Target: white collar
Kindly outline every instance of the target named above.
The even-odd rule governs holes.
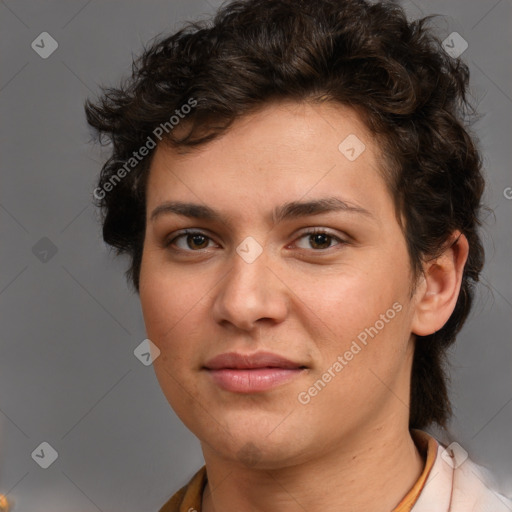
[[[489,473],[483,468],[472,462],[464,451],[450,450],[439,444],[435,461],[419,497],[411,511],[412,512],[512,512],[512,501],[501,494],[497,491]]]

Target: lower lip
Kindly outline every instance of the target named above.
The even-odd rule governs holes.
[[[242,393],[249,393],[265,391],[272,389],[284,383],[289,381],[302,373],[305,369],[263,368],[256,369],[231,369],[207,370],[217,385],[227,391]]]

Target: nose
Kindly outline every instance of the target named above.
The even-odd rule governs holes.
[[[249,331],[259,326],[263,321],[272,324],[277,324],[283,321],[287,316],[290,302],[289,297],[289,289],[279,277],[277,266],[272,264],[271,258],[264,249],[262,253],[256,260],[249,263],[234,251],[231,262],[231,269],[220,282],[214,301],[213,308],[214,319],[220,324],[231,325],[245,331]]]

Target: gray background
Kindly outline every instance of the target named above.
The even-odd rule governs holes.
[[[114,258],[101,239],[98,215],[91,203],[93,186],[106,153],[88,142],[91,135],[84,120],[83,101],[97,92],[99,83],[114,85],[129,72],[133,54],[158,33],[175,31],[182,21],[211,13],[220,2],[210,1],[16,1],[0,1],[1,74],[0,83],[2,182],[0,197],[2,256],[0,279],[0,307],[2,322],[0,345],[0,491],[16,502],[16,511],[156,511],[203,463],[199,444],[174,415],[160,389],[151,366],[145,367],[132,353],[146,335],[137,296],[128,291],[123,274],[127,260]],[[455,30],[470,44],[463,56],[472,70],[472,93],[484,116],[476,126],[484,156],[488,182],[486,201],[496,214],[485,219],[484,235],[487,252],[487,265],[471,319],[466,325],[453,352],[453,396],[456,417],[451,427],[455,437],[477,462],[490,466],[507,492],[512,493],[512,358],[511,329],[512,305],[510,261],[512,200],[505,198],[504,190],[512,186],[511,161],[512,78],[511,53],[512,0],[416,0],[403,3],[412,18],[435,12],[448,16],[436,23],[443,38]],[[30,47],[33,40],[46,30],[60,45],[50,57],[44,60]],[[46,440],[60,455],[47,470],[38,466],[30,454]],[[46,242],[39,240],[47,236],[58,250],[41,261]]]

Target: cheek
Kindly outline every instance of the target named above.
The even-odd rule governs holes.
[[[194,339],[198,337],[197,330],[201,323],[197,321],[197,315],[201,307],[201,297],[205,295],[197,292],[197,288],[191,287],[189,283],[180,281],[174,274],[171,282],[170,278],[161,278],[164,273],[160,270],[155,272],[147,267],[141,274],[140,287],[140,298],[147,336],[160,349],[160,356],[154,360],[153,367],[161,388],[171,406],[183,420],[188,410],[192,407],[194,403],[189,403],[196,394],[194,380],[190,378],[191,363],[197,353],[197,347],[194,343]]]
[[[361,382],[372,376],[368,370],[373,367],[376,372],[389,373],[402,362],[409,339],[407,328],[410,322],[410,313],[408,309],[408,298],[409,282],[402,259],[378,257],[373,264],[370,259],[366,259],[363,266],[354,266],[332,279],[317,279],[311,288],[304,286],[299,292],[304,303],[308,305],[309,314],[325,335],[320,343],[318,333],[310,333],[317,341],[322,363],[321,372],[333,365],[339,356],[345,357],[353,379],[346,378],[351,382]]]
[[[203,290],[200,285],[201,280],[196,278],[192,279],[183,278],[179,273],[160,264],[153,264],[148,260],[142,264],[139,295],[148,337],[162,350],[166,349],[175,337],[175,333],[180,331],[190,320],[201,306],[201,300],[207,298],[205,294],[207,290]]]
[[[299,284],[294,287],[294,292],[309,309],[310,315],[318,317],[323,323],[324,327],[337,328],[332,334],[336,337],[346,338],[379,319],[379,315],[385,313],[395,301],[400,300],[403,296],[402,285],[395,280],[390,279],[389,273],[383,270],[384,265],[377,265],[373,267],[367,262],[363,267],[344,268],[343,271],[323,276],[316,276],[310,279],[301,279]]]

